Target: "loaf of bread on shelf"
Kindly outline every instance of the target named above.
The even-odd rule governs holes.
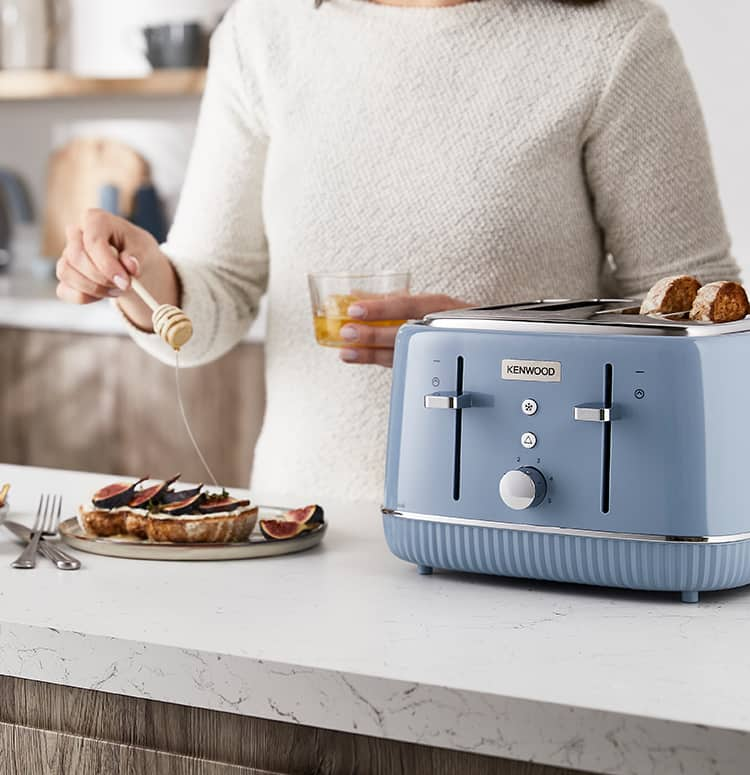
[[[719,323],[736,321],[745,318],[750,312],[750,306],[746,292],[740,284],[730,281],[721,281],[708,284],[700,289],[694,301],[690,311],[690,319],[695,321]]]
[[[641,306],[640,315],[668,314],[689,311],[692,307],[701,285],[695,277],[686,275],[665,277],[655,283],[648,293]]]

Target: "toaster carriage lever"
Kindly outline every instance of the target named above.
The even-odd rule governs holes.
[[[443,392],[439,393],[428,394],[424,396],[424,406],[428,409],[441,409],[456,410],[470,408],[472,405],[472,395],[468,393]]]
[[[607,423],[613,420],[613,411],[611,407],[593,404],[574,406],[574,421],[586,422]]]

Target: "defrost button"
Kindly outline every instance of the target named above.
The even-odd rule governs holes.
[[[521,407],[523,414],[528,416],[532,416],[536,414],[538,410],[538,406],[537,402],[533,399],[528,398],[523,401]]]

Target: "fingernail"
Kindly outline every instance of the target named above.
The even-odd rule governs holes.
[[[354,318],[365,318],[366,314],[366,309],[360,305],[352,305],[348,307],[348,316]]]
[[[126,291],[129,285],[127,279],[120,275],[114,275],[113,280],[114,284],[122,291]]]
[[[357,362],[359,359],[359,354],[357,350],[347,349],[343,349],[341,352],[341,359],[347,362]]]
[[[109,289],[107,295],[112,298],[116,298],[121,297],[123,293],[124,292],[118,289]]]
[[[137,276],[140,274],[140,262],[135,256],[129,255],[127,257],[128,262],[132,265],[133,268],[131,273]]]
[[[359,333],[356,327],[351,325],[345,325],[340,331],[341,336],[344,340],[351,341],[355,341],[359,339]]]

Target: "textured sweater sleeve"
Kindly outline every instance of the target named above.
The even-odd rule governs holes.
[[[585,165],[598,222],[602,229],[605,247],[615,261],[614,279],[619,292],[627,296],[641,296],[658,278],[681,273],[696,274],[703,282],[738,278],[739,268],[730,253],[730,243],[720,204],[705,125],[697,95],[678,44],[663,11],[654,8],[632,30],[622,46],[607,85],[587,127],[585,139]]]
[[[267,141],[257,88],[252,74],[243,65],[237,43],[236,8],[231,9],[213,36],[211,47],[211,60],[193,148],[175,220],[163,249],[176,269],[182,290],[182,306],[194,323],[194,337],[181,351],[181,365],[196,366],[219,357],[240,341],[257,312],[260,298],[266,289],[268,277],[268,254],[262,216],[262,183],[266,157]],[[130,332],[137,343],[161,360],[173,364],[175,354],[155,335],[142,333],[130,325]]]

